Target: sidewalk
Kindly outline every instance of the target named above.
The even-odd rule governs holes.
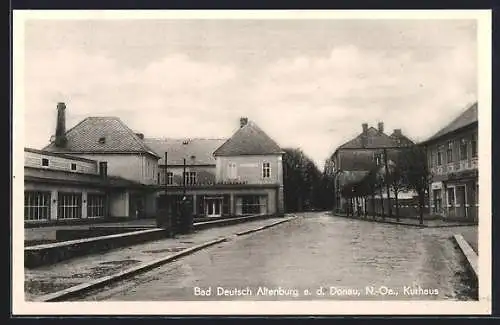
[[[478,254],[478,230],[476,226],[475,228],[471,229],[465,229],[462,231],[460,233],[466,241],[469,244],[476,254]]]
[[[25,300],[29,301],[37,297],[88,282],[102,277],[114,275],[141,264],[150,262],[200,244],[272,224],[290,218],[271,218],[263,220],[252,221],[229,226],[205,229],[191,234],[137,245],[113,250],[102,254],[91,255],[73,259],[48,266],[34,269],[25,269]]]
[[[464,226],[477,225],[471,222],[461,221],[453,221],[438,219],[424,220],[422,225],[419,220],[418,218],[405,218],[403,217],[399,218],[399,222],[395,217],[387,217],[383,218],[379,216],[360,216],[362,217],[354,216],[348,216],[344,214],[336,213],[329,213],[333,216],[360,220],[392,224],[405,225],[410,226],[429,227],[433,228],[444,227],[451,227]]]

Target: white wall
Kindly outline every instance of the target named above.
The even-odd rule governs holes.
[[[228,181],[235,180],[231,178],[229,167],[230,163],[235,163],[236,167],[237,181],[247,182],[250,184],[283,184],[283,174],[282,155],[265,155],[259,156],[241,155],[243,156],[225,157],[216,157],[216,162],[217,166],[216,171],[216,179],[218,182],[223,181]],[[263,162],[269,162],[271,167],[271,174],[270,178],[263,178],[262,176]]]
[[[158,167],[157,160],[149,155],[137,154],[111,154],[77,154],[76,156],[99,161],[107,161],[108,165],[107,169],[108,175],[121,177],[144,184],[156,184],[156,182]]]
[[[97,162],[87,162],[76,159],[67,158],[53,155],[44,155],[46,154],[24,151],[24,166],[26,167],[45,168],[49,169],[60,170],[83,173],[89,173],[94,174],[98,173]],[[42,159],[45,158],[49,160],[49,167],[42,166]],[[76,170],[71,170],[71,165],[76,164]]]

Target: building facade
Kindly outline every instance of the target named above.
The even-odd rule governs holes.
[[[342,188],[348,184],[357,182],[364,178],[370,170],[384,165],[386,155],[389,162],[397,153],[403,147],[413,145],[413,141],[404,135],[400,129],[395,129],[391,135],[384,134],[384,122],[378,122],[378,128],[369,127],[367,123],[362,123],[362,131],[359,135],[338,147],[332,155],[327,161],[325,167],[325,171],[334,176],[335,188],[335,195],[334,199],[335,203],[334,212],[344,213],[347,211],[349,202],[342,194]],[[364,211],[364,202],[362,202],[363,206],[361,207]]]
[[[28,148],[24,148],[24,219],[26,224],[50,224],[57,223],[120,217],[127,217],[131,216],[130,202],[134,195],[145,190],[145,185],[119,177],[107,175],[107,163],[79,157]]]
[[[159,163],[159,172],[158,177],[163,188],[158,199],[158,206],[164,206],[165,202],[179,201],[183,196],[190,202],[193,213],[196,217],[210,217],[256,215],[279,215],[284,212],[282,151],[279,146],[254,123],[243,117],[240,121],[240,128],[228,139],[145,139],[145,143],[158,153],[163,152],[163,157]]]
[[[465,219],[473,221],[477,221],[478,216],[479,198],[478,169],[478,125],[477,102],[470,106],[455,119],[421,145],[426,146],[429,167],[432,175],[432,180],[429,191],[431,209],[433,213],[449,219]]]
[[[102,162],[106,163],[108,176],[117,179],[121,179],[136,185],[134,191],[128,191],[126,195],[121,192],[108,194],[112,196],[122,197],[123,201],[117,200],[112,202],[112,207],[114,207],[117,215],[132,218],[148,218],[156,216],[156,200],[158,185],[158,161],[160,157],[143,142],[143,134],[135,133],[117,117],[90,117],[86,118],[67,131],[65,125],[66,107],[65,103],[58,103],[57,109],[56,132],[49,145],[45,147],[43,151],[95,161],[98,165]]]

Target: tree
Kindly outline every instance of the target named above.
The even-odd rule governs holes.
[[[418,145],[414,145],[402,149],[399,162],[401,167],[403,180],[407,185],[409,189],[413,189],[417,193],[419,210],[420,224],[423,224],[423,218],[425,202],[425,196],[428,190],[431,175],[427,163],[426,149]]]
[[[401,157],[405,153],[402,151],[398,151],[395,156],[391,159],[392,163],[388,163],[390,172],[387,178],[387,182],[394,193],[395,201],[395,211],[396,219],[398,222],[400,218],[399,211],[399,193],[406,188],[404,173],[403,167],[401,162],[403,158]]]
[[[307,208],[317,207],[319,200],[316,195],[321,187],[322,179],[322,174],[312,160],[308,157],[298,148],[283,149],[285,153],[283,159],[284,178],[283,181],[284,185],[285,205],[287,211],[302,211]]]

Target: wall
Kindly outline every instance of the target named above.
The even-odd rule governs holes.
[[[216,178],[217,182],[226,181],[237,181],[246,182],[249,184],[283,184],[283,177],[282,156],[280,155],[254,156],[246,156],[223,157],[216,157]],[[271,177],[265,180],[262,176],[262,167],[264,162],[269,162],[271,169]],[[230,176],[229,163],[236,163],[236,170],[237,178],[233,180]]]
[[[216,166],[186,166],[186,172],[196,172],[196,178],[197,184],[211,184],[215,183],[215,176]],[[183,171],[183,166],[167,166],[167,172],[173,173],[174,177],[174,183],[171,185],[181,186],[183,181],[182,175]],[[164,174],[165,176],[165,169],[161,167],[158,169],[160,174],[161,183],[164,184],[165,179]]]
[[[45,154],[27,151],[24,151],[24,167],[30,167],[51,169],[60,170],[74,172],[85,173],[98,174],[98,166],[97,162],[87,162],[76,159],[73,159],[66,157],[57,156],[53,154]],[[42,158],[45,158],[49,160],[49,167],[42,166]],[[72,163],[76,165],[76,170],[72,170],[71,167]]]
[[[108,161],[108,175],[121,177],[144,184],[157,184],[157,160],[150,157],[144,157],[147,155],[139,154],[113,154],[75,154],[75,156],[101,161]],[[150,162],[150,170],[146,172],[147,162]]]
[[[472,170],[478,168],[477,156],[472,158],[472,150],[471,139],[474,134],[477,138],[477,132],[477,128],[465,130],[462,132],[444,137],[437,142],[429,145],[427,150],[430,169],[433,175],[445,175],[458,172],[465,170]],[[467,140],[467,160],[460,160],[460,140],[463,138]],[[452,162],[448,163],[447,151],[448,145],[448,140],[453,142]],[[438,153],[440,145],[442,148],[442,164],[438,166]],[[475,146],[478,148],[478,141]]]
[[[129,217],[129,194],[126,190],[121,192],[116,192],[110,193],[109,198],[110,196],[110,213],[111,217]]]

